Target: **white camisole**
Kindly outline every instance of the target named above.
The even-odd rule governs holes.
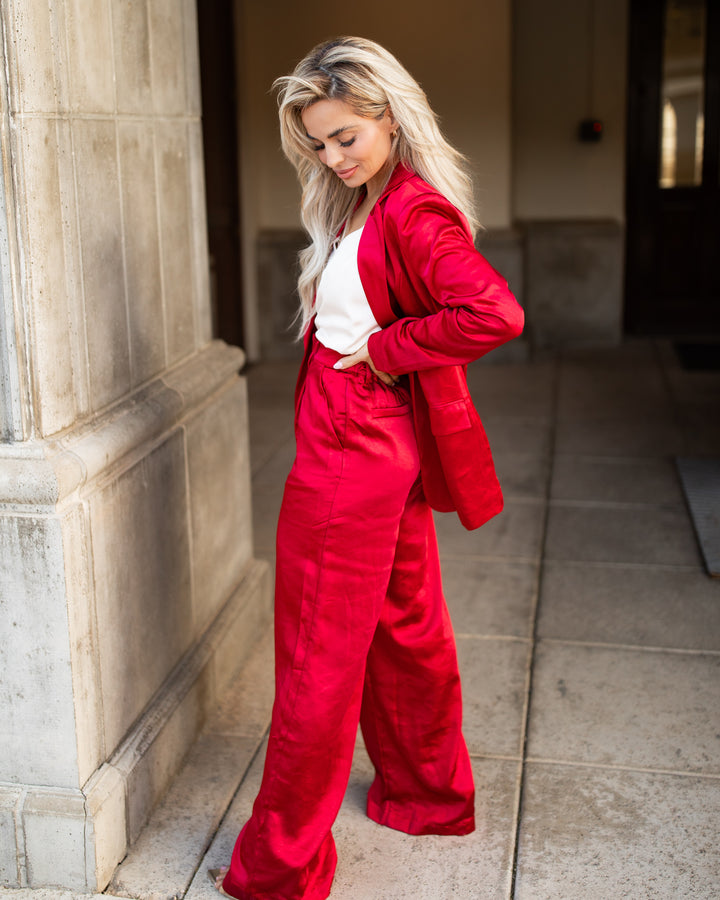
[[[371,334],[381,329],[373,315],[361,282],[358,266],[358,250],[362,229],[357,229],[346,236],[332,253],[321,276],[316,295],[316,339],[325,346],[345,355],[353,353],[365,344]]]

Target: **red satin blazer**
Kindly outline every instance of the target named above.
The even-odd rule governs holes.
[[[503,279],[475,248],[466,218],[436,190],[403,165],[397,166],[366,222],[360,240],[358,254],[359,273],[371,309],[382,330],[371,335],[368,343],[371,359],[378,370],[409,377],[424,493],[432,509],[457,512],[465,528],[475,529],[502,510],[503,500],[485,431],[470,398],[465,375],[465,365],[521,333],[525,315]],[[296,402],[301,398],[314,325],[306,334],[305,355],[298,379]]]

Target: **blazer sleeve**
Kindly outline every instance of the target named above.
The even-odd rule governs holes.
[[[378,369],[393,374],[400,374],[448,365],[466,364],[522,333],[524,314],[505,281],[475,248],[464,216],[440,194],[433,192],[417,193],[401,205],[397,212],[386,210],[384,223],[388,256],[393,266],[399,265],[402,271],[402,285],[397,292],[409,291],[418,314],[401,318],[370,337],[368,345],[371,358]],[[402,296],[397,296],[403,309]]]

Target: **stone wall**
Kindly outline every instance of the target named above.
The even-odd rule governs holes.
[[[0,75],[0,136],[4,164],[0,184],[0,439],[0,669],[0,883],[12,886],[56,886],[82,891],[101,890],[177,769],[208,708],[236,669],[270,610],[268,567],[253,559],[249,496],[248,426],[242,350],[211,340],[195,14],[193,0],[101,0],[89,11],[80,1],[8,0],[0,11],[4,57]]]

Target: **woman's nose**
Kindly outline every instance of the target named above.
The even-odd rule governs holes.
[[[325,149],[326,165],[331,168],[335,168],[343,159],[343,155],[341,148],[333,147],[326,147]]]

